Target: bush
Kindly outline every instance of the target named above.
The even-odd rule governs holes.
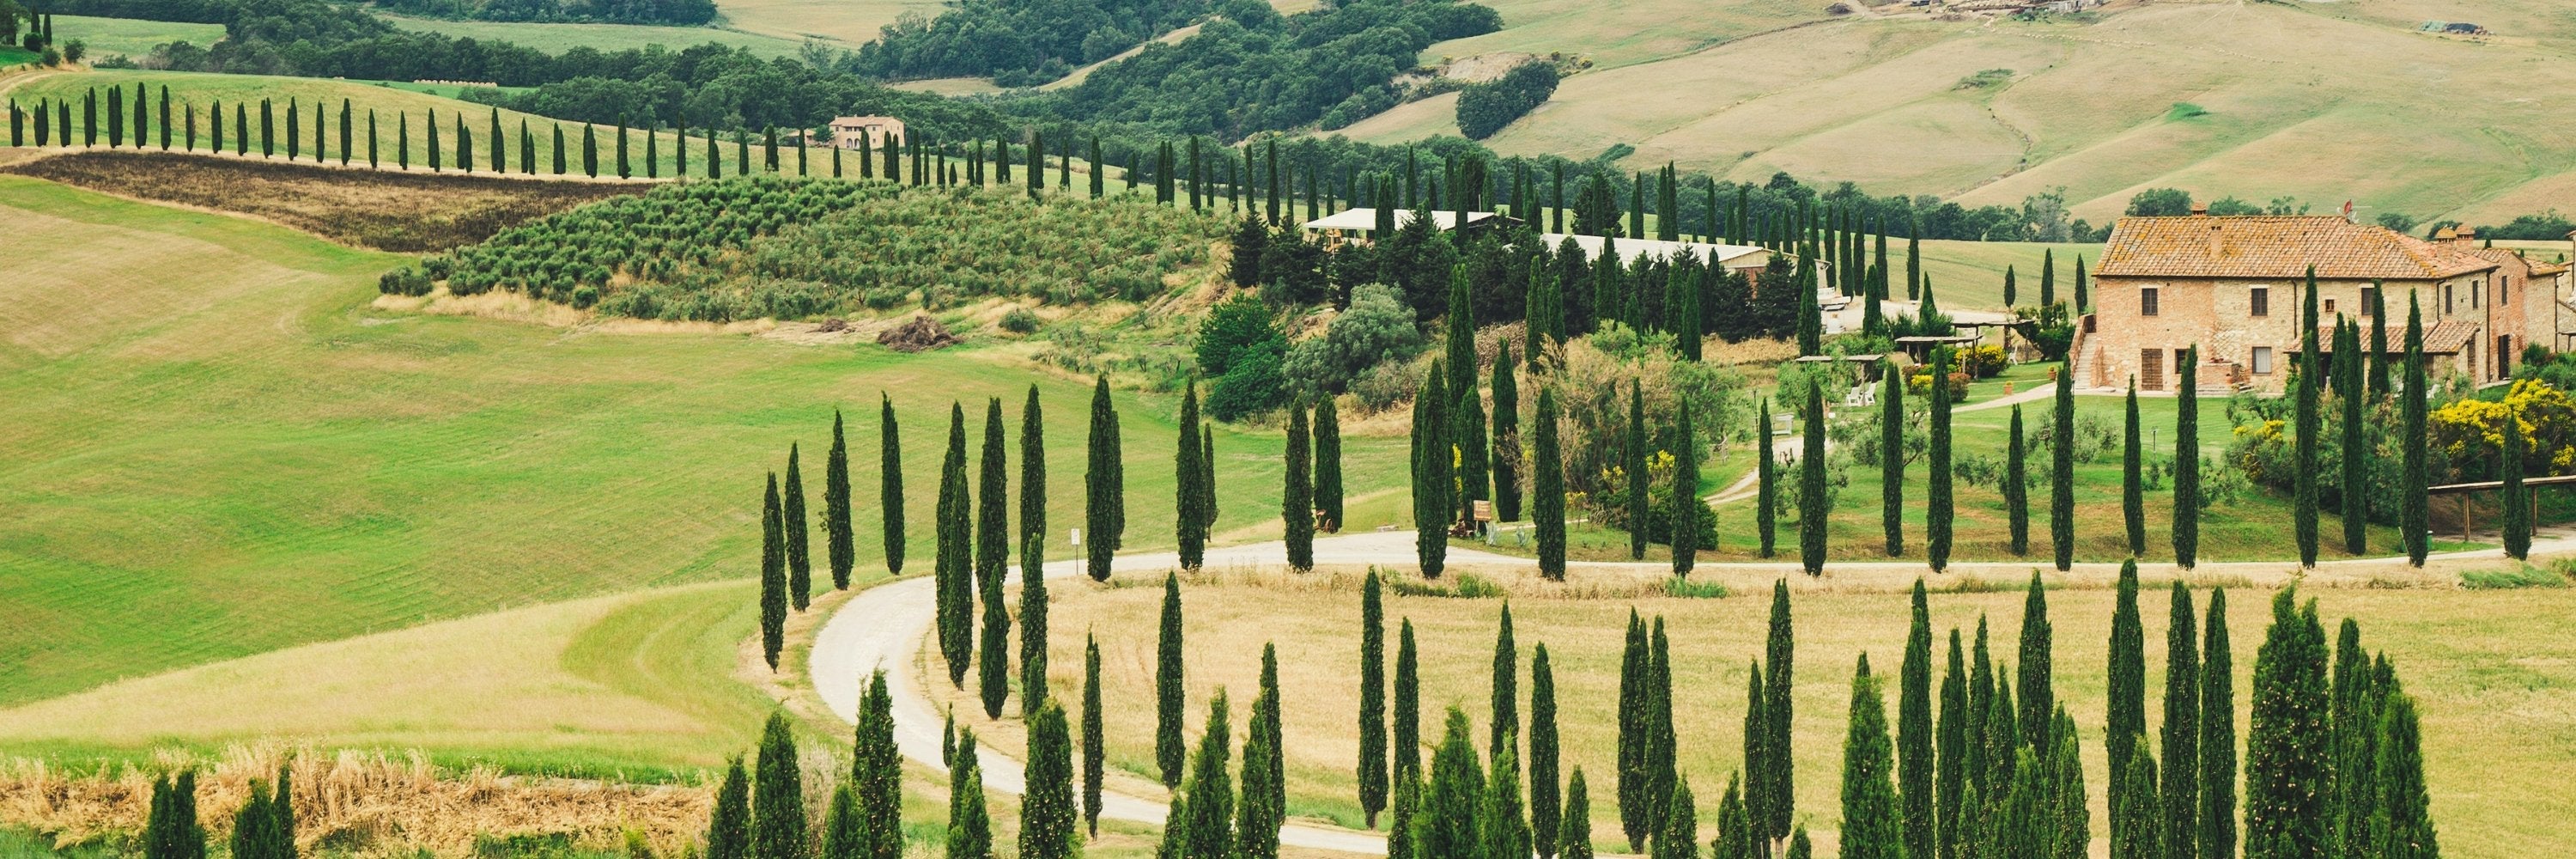
[[[1554,65],[1542,60],[1529,60],[1515,67],[1496,80],[1466,87],[1457,102],[1456,119],[1463,135],[1473,140],[1480,140],[1492,135],[1549,99],[1560,82],[1560,75]]]
[[[1909,394],[1928,398],[1931,391],[1932,377],[1928,364],[1917,367],[1907,380]],[[1971,380],[1970,375],[1965,372],[1954,371],[1947,376],[1949,393],[1955,403],[1961,401],[1966,397]]]
[[[1012,333],[1023,334],[1033,333],[1042,325],[1042,321],[1035,312],[1025,307],[1016,307],[1002,316],[998,323],[999,328]]]
[[[1286,379],[1300,392],[1311,397],[1345,392],[1353,381],[1375,367],[1419,353],[1425,340],[1414,323],[1413,315],[1390,286],[1369,283],[1354,290],[1350,306],[1328,325],[1323,335],[1298,342],[1288,350],[1284,368]]]
[[[1974,378],[1982,379],[1996,377],[2010,365],[2002,345],[1981,345],[1959,351],[1960,368]]]
[[[2028,338],[2040,354],[2043,361],[2064,361],[2075,334],[2075,328],[2066,304],[2060,303],[2040,308],[2023,308],[2017,311],[2018,315],[2035,320],[2034,330],[2028,334]]]
[[[2445,405],[2429,414],[2428,425],[2434,448],[2459,467],[2461,478],[2473,480],[2498,479],[2496,464],[2503,449],[2504,420],[2517,418],[2525,435],[2524,475],[2531,477],[2576,473],[2576,398],[2540,379],[2520,379],[2496,400],[2468,398]]]
[[[1286,402],[1288,391],[1281,369],[1280,341],[1274,339],[1251,345],[1235,352],[1228,370],[1214,385],[1206,402],[1209,415],[1220,421],[1233,422],[1276,409]]]
[[[380,293],[389,295],[416,296],[425,295],[432,289],[433,279],[418,266],[407,266],[384,273],[379,280]]]
[[[1272,351],[1274,360],[1285,351],[1284,336],[1274,320],[1271,310],[1252,296],[1240,293],[1215,306],[1200,326],[1195,356],[1202,372],[1212,376],[1223,376],[1229,373],[1238,354],[1249,348],[1267,348]]]
[[[75,38],[64,42],[61,49],[61,58],[71,62],[80,62],[86,54],[86,46],[83,40]]]

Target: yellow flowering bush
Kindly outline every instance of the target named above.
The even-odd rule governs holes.
[[[2537,379],[2517,380],[2500,400],[2466,398],[2446,405],[2428,415],[2428,429],[2434,446],[2460,467],[2462,479],[2493,479],[2499,475],[2495,464],[2504,446],[2505,420],[2516,420],[2524,436],[2524,474],[2530,476],[2576,473],[2576,400],[2563,390]]]

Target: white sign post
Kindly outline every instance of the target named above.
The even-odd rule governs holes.
[[[1082,542],[1082,533],[1080,528],[1070,528],[1069,532],[1070,544],[1078,550]],[[1074,559],[1078,577],[1081,573],[1082,553],[1077,550],[1074,554]]]

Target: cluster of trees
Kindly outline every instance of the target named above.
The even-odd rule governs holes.
[[[813,587],[811,533],[798,444],[791,443],[783,487],[776,472],[768,473],[761,518],[763,531],[760,577],[761,628],[765,660],[775,670],[784,641],[783,625],[790,609],[800,613],[810,607]],[[821,520],[826,552],[825,563],[834,590],[847,590],[855,560],[849,461],[842,417],[837,408],[833,415],[832,438],[825,465]],[[887,468],[887,563],[890,573],[899,574],[901,566],[900,470]],[[889,401],[884,438],[887,466],[899,463]]]
[[[1077,2],[1037,3],[1020,0],[979,0],[947,8],[935,17],[907,16],[883,28],[877,39],[862,46],[854,56],[855,67],[880,78],[990,77],[1005,88],[1033,85],[1061,78],[1076,66],[1101,61],[1216,10],[1217,4],[1202,0],[1081,0]]]
[[[295,859],[299,855],[291,771],[281,767],[274,781],[252,779],[246,800],[235,811],[229,843],[230,854],[241,859]],[[154,778],[140,845],[145,859],[204,859],[208,856],[207,833],[199,818],[197,778],[193,770],[184,770]]]
[[[711,22],[717,10],[712,0],[493,0],[383,0],[378,4],[391,11],[422,16],[520,22],[599,22],[633,24],[703,25]]]
[[[1560,75],[1554,63],[1535,59],[1517,65],[1496,80],[1470,85],[1461,92],[1456,109],[1456,119],[1462,134],[1473,140],[1485,139],[1549,99],[1560,81]]]

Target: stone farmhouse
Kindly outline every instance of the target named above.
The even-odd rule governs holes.
[[[885,148],[889,140],[900,141],[906,137],[906,125],[902,120],[889,116],[872,116],[837,116],[829,125],[831,133],[830,145],[842,149],[856,150],[864,147],[880,151]]]
[[[2371,325],[2385,325],[2389,352],[2401,352],[2409,298],[2419,303],[2431,374],[2457,374],[2482,385],[2508,379],[2523,347],[2536,342],[2561,350],[2576,344],[2576,294],[2571,294],[2569,266],[2529,259],[2513,251],[2477,247],[2474,231],[2445,231],[2426,241],[2339,216],[2211,216],[2197,206],[2189,217],[2124,217],[2117,222],[2094,274],[2094,311],[2080,319],[2071,374],[2078,384],[2117,389],[2134,377],[2141,391],[2170,391],[2186,348],[2200,348],[2197,382],[2205,392],[2283,389],[2302,344],[2300,325],[2307,271],[2314,266],[2320,317],[2320,348],[2330,350],[2332,321],[2340,314],[2362,323],[2366,346]]]

